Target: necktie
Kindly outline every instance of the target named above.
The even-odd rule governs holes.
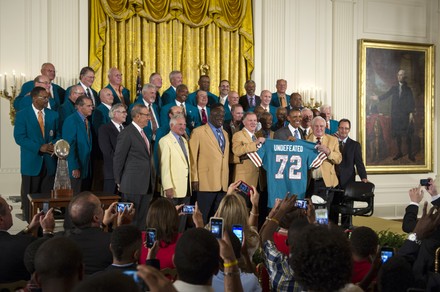
[[[255,135],[252,135],[252,140],[254,143],[257,139]]]
[[[123,129],[123,126],[121,125],[119,125],[119,131],[120,133]]]
[[[86,93],[88,97],[92,100],[93,104],[94,105],[95,105],[95,101],[94,98],[93,98],[89,88],[86,88]]]
[[[88,138],[90,138],[89,125],[87,118],[84,119],[85,127]]]
[[[44,122],[43,118],[43,114],[41,110],[39,110],[38,113],[38,121],[40,128],[43,138],[45,137]]]
[[[150,105],[149,103],[148,108],[150,112],[152,117],[150,121],[151,121],[151,123],[153,134],[156,134],[157,126],[157,125],[154,115],[152,111],[151,104]]]
[[[223,152],[224,152],[225,146],[225,144],[221,129],[217,128],[219,129],[216,129],[217,134],[218,138],[219,145],[222,151]]]
[[[316,141],[317,145],[321,145],[321,137],[317,137],[316,140],[317,138],[317,143]]]
[[[294,133],[294,137],[297,139],[300,139],[300,136],[298,130],[299,129],[295,129]]]
[[[399,84],[399,97],[401,97],[402,91],[402,84]]]
[[[280,103],[281,107],[286,107],[287,105],[285,96],[280,96]]]
[[[182,137],[180,135],[179,139],[179,143],[182,150],[182,152],[183,152],[187,162],[188,162],[188,158],[187,153],[184,142]]]
[[[254,98],[252,97],[250,97],[249,107],[254,107]]]
[[[185,103],[181,103],[181,105],[182,111],[185,117],[186,117],[186,112],[184,104]]]
[[[207,122],[207,117],[205,109],[203,109],[205,108],[201,109],[202,123],[202,124],[206,124]]]
[[[150,145],[148,140],[143,130],[141,130],[140,133],[147,147],[148,152],[150,155]]]
[[[345,144],[343,141],[339,141],[339,149],[342,154],[343,152],[343,151]]]

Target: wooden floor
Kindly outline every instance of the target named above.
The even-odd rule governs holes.
[[[368,217],[354,216],[353,219],[353,224],[355,227],[358,226],[366,226],[371,228],[375,231],[378,232],[384,230],[388,230],[394,232],[394,233],[405,234],[402,230],[402,223],[397,221],[389,220],[376,217],[372,216],[373,217]]]

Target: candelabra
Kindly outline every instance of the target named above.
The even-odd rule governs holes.
[[[316,101],[315,103],[315,98],[311,97],[310,96],[309,101],[304,101],[303,104],[305,107],[312,109],[318,109],[323,104],[322,101]]]
[[[17,91],[16,86],[10,86],[11,88],[11,94],[7,91],[7,87],[2,90],[0,90],[0,96],[8,100],[10,104],[10,116],[11,124],[14,125],[15,121],[16,112],[13,105]]]

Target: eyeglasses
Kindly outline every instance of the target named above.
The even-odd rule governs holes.
[[[49,99],[49,96],[37,96],[37,98],[42,99]]]
[[[45,84],[47,85],[51,83],[46,81],[44,82],[38,81],[38,83]]]
[[[127,111],[115,111],[115,112],[123,114],[127,114]]]
[[[152,116],[148,113],[146,115],[145,113],[141,113],[141,112],[138,114],[143,115],[148,117]]]

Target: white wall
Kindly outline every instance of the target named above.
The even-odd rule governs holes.
[[[351,136],[357,138],[357,40],[363,38],[438,44],[439,20],[439,0],[254,0],[255,56],[255,69],[253,77],[257,84],[257,92],[266,89],[274,91],[276,80],[282,78],[288,80],[288,93],[304,88],[314,87],[320,89],[322,102],[332,104],[335,118],[349,117],[353,125]],[[59,78],[56,82],[65,86],[73,84],[81,67],[87,65],[88,37],[87,19],[88,11],[88,0],[15,0],[11,1],[0,1],[0,73],[24,72],[28,80],[38,75],[41,63],[49,61],[55,64]],[[438,155],[440,148],[438,139],[436,118],[433,136],[435,173],[427,174],[374,175],[368,176],[376,185],[376,215],[386,217],[401,217],[408,200],[408,189],[416,185],[419,179],[435,175],[438,168]],[[0,194],[19,194],[20,186],[19,163],[19,150],[12,137],[13,129],[9,122],[9,102],[2,98],[0,104]],[[435,112],[437,118],[439,111],[437,106]],[[440,83],[437,76],[434,84]],[[440,67],[437,59],[435,66]]]

